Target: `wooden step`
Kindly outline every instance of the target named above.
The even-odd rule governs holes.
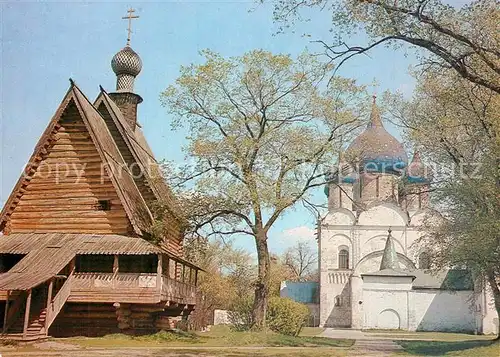
[[[44,327],[44,324],[41,324],[38,323],[34,324],[30,324],[29,323],[28,328],[40,328]]]
[[[37,340],[46,339],[49,337],[44,334],[28,334],[25,339],[22,333],[8,333],[6,334],[1,334],[0,336],[0,340],[5,340],[26,341],[33,341]]]

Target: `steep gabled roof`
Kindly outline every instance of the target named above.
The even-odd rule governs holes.
[[[19,201],[43,157],[54,141],[54,135],[60,127],[59,121],[66,108],[71,102],[75,104],[104,165],[129,219],[136,233],[149,232],[153,219],[144,199],[139,191],[127,166],[102,117],[72,80],[70,87],[64,98],[40,139],[25,169],[0,213],[0,230],[4,228],[9,216]]]
[[[166,203],[169,209],[178,219],[183,220],[179,213],[178,203],[164,179],[158,163],[155,158],[153,153],[146,140],[140,126],[136,126],[135,130],[132,129],[123,116],[122,112],[101,86],[101,92],[94,103],[94,108],[100,108],[103,103],[107,112],[112,119],[114,124],[134,158],[136,163],[140,166],[148,186],[158,201]]]

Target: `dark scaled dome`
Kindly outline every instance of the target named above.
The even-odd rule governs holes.
[[[111,64],[113,70],[116,75],[120,75],[124,74],[133,76],[137,76],[140,72],[142,68],[142,62],[139,55],[128,45],[114,55],[112,59]]]
[[[407,165],[408,159],[403,146],[396,138],[386,131],[381,120],[379,110],[374,99],[369,123],[367,127],[349,146],[346,153],[350,160],[359,165],[361,170],[373,172],[380,172],[402,174],[404,169]]]

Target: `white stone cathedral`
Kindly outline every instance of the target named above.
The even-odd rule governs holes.
[[[346,152],[346,164],[331,178],[332,182],[326,189],[329,211],[322,221],[318,237],[320,270],[319,313],[320,327],[345,327],[359,329],[401,329],[415,331],[459,331],[490,334],[498,332],[498,317],[493,306],[491,295],[465,270],[450,270],[435,274],[428,273],[432,263],[426,251],[419,247],[418,242],[423,233],[421,228],[425,216],[432,215],[429,205],[429,187],[432,177],[416,153],[409,165],[404,146],[384,128],[374,99],[369,125],[351,144]],[[354,161],[358,164],[356,170],[353,165]]]

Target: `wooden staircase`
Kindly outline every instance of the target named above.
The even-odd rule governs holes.
[[[34,340],[47,337],[45,332],[46,310],[46,296],[47,292],[46,288],[40,288],[32,297],[32,299],[26,334],[24,337],[23,332],[26,307],[26,300],[15,318],[15,319],[7,329],[7,331],[0,336],[4,339],[23,340]]]
[[[26,337],[23,337],[24,314],[17,319],[8,331],[8,333],[2,335],[2,338],[9,339],[30,340],[34,340],[47,337],[47,334],[45,332],[46,308],[44,308],[37,313],[31,313],[29,317],[29,321],[27,329]]]
[[[47,338],[49,329],[66,302],[71,292],[71,283],[73,279],[73,270],[68,277],[60,287],[55,284],[53,278],[48,286],[44,284],[34,289],[32,294],[30,310],[26,332],[24,330],[26,306],[27,304],[25,295],[18,297],[24,300],[22,306],[17,300],[17,305],[19,305],[19,311],[11,316],[12,321],[8,321],[6,328],[0,336],[1,339],[5,339],[30,341]],[[48,294],[52,296],[52,288],[56,285],[55,296],[47,303]]]

